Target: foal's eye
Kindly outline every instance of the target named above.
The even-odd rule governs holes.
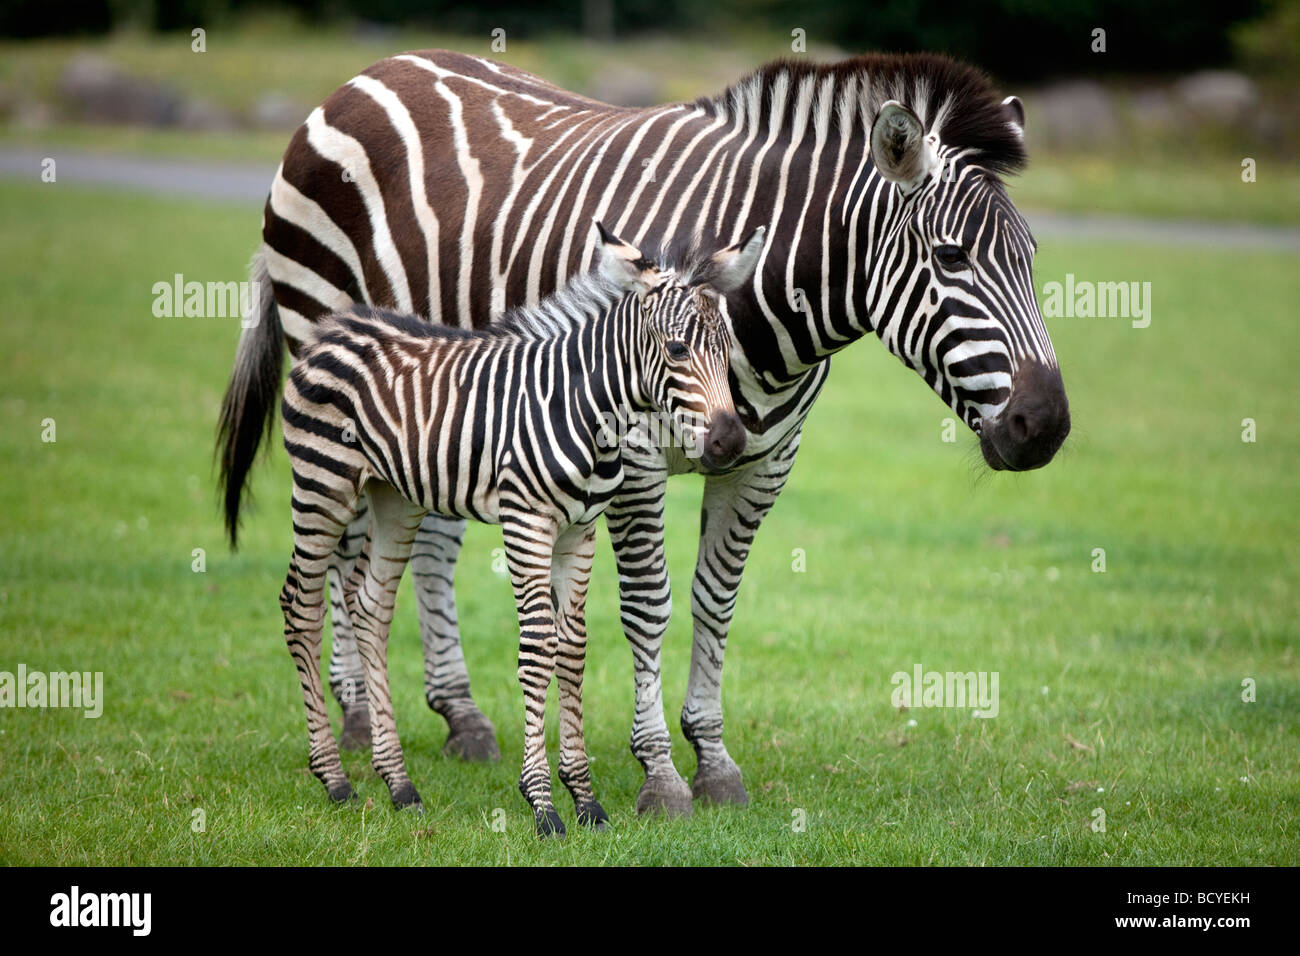
[[[679,362],[685,361],[689,356],[689,350],[686,344],[681,341],[673,340],[666,343],[665,348],[667,355],[671,360]]]
[[[940,265],[948,269],[959,269],[969,266],[969,260],[964,250],[955,245],[941,245],[934,248],[934,256]]]

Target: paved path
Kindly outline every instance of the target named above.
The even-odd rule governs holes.
[[[264,203],[276,164],[196,161],[170,158],[156,159],[127,154],[105,153],[77,150],[0,147],[0,176],[7,178],[28,178],[39,183],[44,157],[53,157],[56,162],[56,184],[78,184],[113,187],[162,195],[227,202]]]
[[[0,177],[40,180],[42,158],[52,153],[57,163],[57,183],[105,186],[192,199],[263,204],[276,166],[271,163],[213,162],[178,159],[153,159],[132,155],[73,150],[45,150],[0,146]],[[1300,251],[1300,228],[1236,223],[1155,220],[1107,215],[1055,213],[1032,211],[1026,214],[1037,237],[1131,241],[1206,247]]]

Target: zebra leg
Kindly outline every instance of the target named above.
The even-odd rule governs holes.
[[[625,480],[605,514],[619,572],[621,622],[633,653],[636,702],[630,748],[646,774],[636,802],[637,813],[660,812],[675,816],[689,816],[692,811],[692,792],[671,761],[671,740],[664,714],[659,654],[671,615],[672,597],[664,553],[664,499],[667,477],[666,466],[640,465],[624,454]]]
[[[430,513],[426,516],[417,532],[410,564],[416,593],[425,665],[425,689],[427,705],[447,721],[450,732],[442,752],[473,762],[496,762],[501,757],[493,725],[473,701],[459,634],[453,583],[454,571],[463,540],[466,521]]]
[[[556,629],[551,589],[551,566],[556,530],[553,522],[523,511],[509,511],[503,506],[501,515],[504,543],[521,628],[517,674],[523,690],[525,709],[525,735],[524,758],[519,783],[520,791],[533,809],[538,837],[564,836],[566,831],[552,803],[550,766],[547,757],[544,725],[547,694],[555,665],[559,641]]]
[[[559,641],[556,664],[559,692],[561,730],[561,753],[558,771],[559,778],[572,795],[579,824],[600,830],[605,829],[610,819],[594,795],[584,735],[582,701],[582,688],[587,640],[585,609],[595,547],[594,524],[572,527],[557,542],[552,562],[552,582],[555,619]]]
[[[347,609],[354,627],[369,696],[373,767],[387,784],[394,806],[399,809],[410,807],[422,810],[421,798],[407,775],[396,726],[387,671],[387,646],[398,586],[411,552],[416,530],[425,513],[423,508],[407,501],[389,484],[371,480],[365,487],[372,514],[371,529],[345,589]]]
[[[285,620],[285,636],[289,651],[295,662],[304,696],[309,734],[309,768],[326,788],[331,799],[342,802],[353,798],[354,792],[342,766],[339,750],[332,733],[321,681],[320,658],[326,574],[334,550],[347,525],[353,509],[341,505],[339,500],[302,487],[295,481],[293,493],[294,550],[280,600]],[[309,487],[318,488],[320,484],[313,482]]]
[[[702,501],[701,536],[692,592],[694,635],[690,676],[681,719],[684,736],[695,746],[698,768],[691,788],[695,798],[722,804],[746,805],[748,798],[740,771],[722,741],[721,679],[726,642],[743,570],[758,527],[785,485],[799,441],[797,433],[790,443],[750,469],[726,475],[707,477]]]
[[[331,558],[328,575],[332,630],[329,676],[331,692],[342,709],[343,722],[339,743],[340,749],[355,751],[368,749],[371,743],[369,714],[362,665],[344,598],[344,584],[352,573],[369,525],[368,505],[362,496],[357,515],[348,525]]]

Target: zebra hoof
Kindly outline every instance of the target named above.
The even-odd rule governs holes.
[[[363,751],[371,748],[371,733],[368,708],[364,707],[345,708],[343,714],[343,725],[339,740],[339,746],[341,750],[350,751]]]
[[[443,754],[450,757],[454,757],[470,762],[486,763],[499,761],[501,756],[493,728],[489,725],[486,729],[478,728],[452,733],[444,745]]]
[[[597,801],[593,800],[577,807],[577,819],[579,824],[596,831],[604,831],[610,829],[610,820],[606,812]]]
[[[692,785],[692,793],[695,799],[703,802],[721,805],[744,806],[748,804],[748,795],[743,783],[740,769],[733,762],[726,765],[701,767],[697,772]]]
[[[411,810],[419,814],[423,814],[424,810],[420,796],[412,784],[408,781],[404,781],[391,790],[392,801],[396,810]]]
[[[689,817],[692,813],[692,792],[685,782],[675,771],[670,774],[655,774],[647,777],[640,790],[636,803],[637,815],[660,814],[670,817]]]
[[[332,784],[326,784],[326,788],[331,801],[337,803],[345,803],[356,799],[356,793],[349,781],[345,778]]]
[[[562,840],[566,835],[566,829],[557,812],[553,808],[542,811],[536,811],[535,816],[536,832],[539,839],[557,838]]]

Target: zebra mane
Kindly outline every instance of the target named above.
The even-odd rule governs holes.
[[[482,329],[470,329],[433,322],[385,308],[356,303],[339,312],[324,316],[314,324],[307,342],[312,346],[329,336],[346,333],[358,323],[380,323],[389,329],[413,338],[461,339],[517,336],[533,339],[553,338],[590,321],[622,299],[628,293],[596,269],[572,275],[566,283],[533,306],[518,306],[510,309]],[[659,266],[666,284],[689,286],[711,281],[714,269],[711,257],[704,254],[698,241],[694,241],[682,251],[661,251],[643,256],[650,262]],[[677,266],[667,266],[666,262],[677,262]]]
[[[626,292],[594,269],[574,275],[562,286],[533,306],[516,306],[492,321],[483,331],[488,334],[515,334],[533,338],[548,338],[562,333],[587,321],[623,298]],[[671,242],[654,251],[643,251],[643,258],[658,267],[663,274],[665,283],[687,286],[708,282],[713,274],[712,258],[704,252],[697,238],[692,238],[685,247]]]
[[[785,89],[783,113],[778,119],[783,126],[793,125],[800,91],[807,84],[812,94],[811,118],[826,110],[833,123],[841,123],[846,115],[861,125],[864,136],[885,101],[896,99],[917,113],[927,131],[937,133],[943,146],[974,151],[973,161],[995,175],[1018,173],[1028,162],[1022,135],[1013,125],[989,77],[981,70],[937,53],[887,54],[871,53],[825,65],[787,58],[763,65],[719,95],[698,99],[695,106],[721,115],[764,120],[770,116],[779,93]]]
[[[451,340],[518,336],[535,339],[552,338],[592,319],[624,296],[624,291],[595,271],[573,275],[566,284],[533,306],[512,308],[485,327],[472,329],[430,321],[415,315],[357,302],[338,312],[322,317],[314,324],[306,341],[310,347],[330,336],[366,325],[380,324],[390,331],[414,338]]]
[[[518,335],[531,338],[550,338],[588,321],[621,299],[627,293],[595,270],[573,274],[565,284],[532,306],[517,306],[508,310],[485,327],[484,333],[494,335]]]

